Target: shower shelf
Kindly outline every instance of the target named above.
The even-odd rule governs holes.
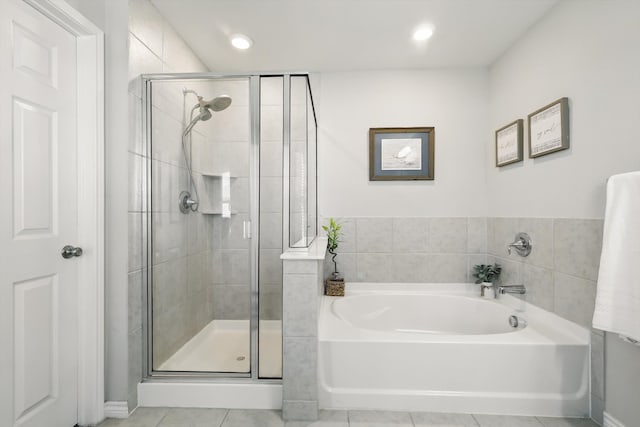
[[[222,184],[223,172],[203,172],[201,173],[205,180],[205,187],[203,203],[200,213],[204,215],[222,215],[222,202],[221,198],[222,190]],[[229,214],[234,215],[238,213],[237,211],[233,210]],[[230,175],[230,179],[233,180],[238,176]]]
[[[222,177],[222,173],[216,172],[204,172],[200,173],[205,177],[212,178],[217,178],[221,179]],[[231,175],[230,178],[233,179],[237,178],[237,176],[233,175]]]
[[[204,215],[222,215],[222,212],[220,211],[208,210],[200,210],[199,212]],[[231,211],[230,213],[231,215],[235,215],[239,212],[235,211]]]

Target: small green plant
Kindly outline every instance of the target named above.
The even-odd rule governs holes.
[[[327,243],[327,249],[332,256],[332,261],[334,264],[334,276],[337,277],[338,276],[337,263],[336,261],[337,253],[335,252],[338,246],[340,239],[340,232],[342,225],[338,223],[332,218],[329,218],[329,226],[322,226],[323,230],[327,233],[328,242]]]
[[[500,275],[502,270],[500,265],[496,263],[487,265],[484,264],[476,265],[472,268],[474,269],[473,275],[476,279],[475,283],[478,284],[484,282],[493,282],[498,279]]]

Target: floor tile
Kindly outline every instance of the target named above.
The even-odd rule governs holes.
[[[319,410],[319,419],[316,421],[287,421],[285,425],[288,427],[349,427],[347,411]]]
[[[246,410],[230,409],[221,427],[284,427],[284,422],[281,417],[280,411],[268,410]]]
[[[534,417],[515,416],[493,415],[474,415],[474,417],[480,426],[481,427],[543,427],[543,425]]]
[[[158,426],[159,427],[220,427],[227,414],[228,410],[226,409],[213,409],[191,408],[171,408],[167,413]]]
[[[580,418],[559,418],[541,417],[537,417],[544,427],[599,427],[597,423],[590,419]]]
[[[378,411],[361,411],[356,410],[348,412],[350,427],[413,427],[413,423],[410,414],[406,412]]]
[[[99,425],[99,427],[157,427],[168,412],[168,408],[149,408],[139,407],[126,419],[108,419]]]
[[[412,412],[411,416],[416,427],[477,427],[478,424],[472,415],[466,414],[440,413],[424,412]]]

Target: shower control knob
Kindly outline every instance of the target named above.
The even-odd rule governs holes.
[[[62,248],[61,254],[63,258],[68,259],[74,257],[78,257],[82,256],[83,252],[82,248],[69,245],[67,245]]]

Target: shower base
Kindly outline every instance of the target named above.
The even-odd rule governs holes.
[[[248,320],[213,320],[207,325],[159,367],[159,371],[216,372],[233,372],[246,373],[250,372],[250,329]],[[281,320],[264,320],[260,322],[259,347],[259,377],[264,378],[280,378],[282,374],[282,332]]]

